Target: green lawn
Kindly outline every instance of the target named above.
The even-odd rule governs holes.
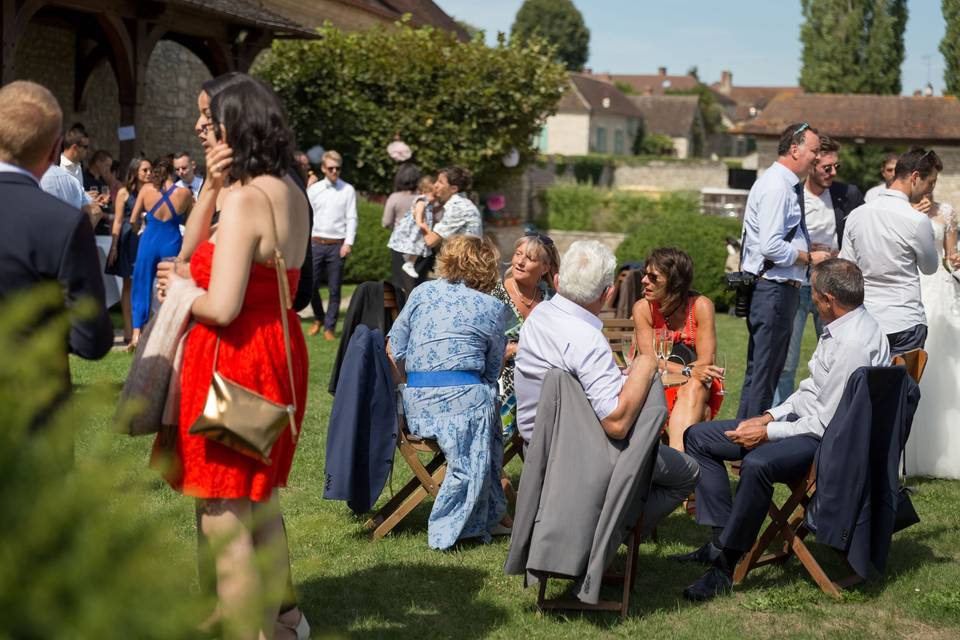
[[[425,540],[429,502],[411,514],[396,532],[378,542],[370,542],[361,530],[362,518],[353,517],[344,503],[323,501],[325,433],[332,401],[326,388],[337,343],[309,340],[312,376],[307,419],[288,489],[282,493],[295,576],[302,603],[317,637],[395,638],[568,638],[603,637],[686,638],[960,638],[960,515],[955,507],[960,499],[960,482],[912,480],[921,490],[913,499],[923,522],[895,537],[886,576],[847,593],[841,603],[821,594],[796,562],[755,571],[733,595],[705,605],[689,605],[679,596],[683,587],[699,576],[701,568],[673,565],[665,556],[698,546],[707,535],[686,516],[677,511],[659,529],[660,543],[641,546],[640,573],[629,619],[622,623],[615,614],[540,615],[535,608],[536,591],[523,589],[521,578],[502,574],[508,541],[502,538],[489,545],[467,545],[448,552],[430,551]],[[196,588],[191,572],[195,550],[192,503],[156,481],[145,509],[174,505],[176,514],[168,523],[182,542],[170,563],[183,573],[184,588]],[[720,417],[735,414],[743,372],[746,332],[742,321],[724,315],[717,319],[720,349],[727,354],[729,393]],[[131,357],[126,353],[112,353],[101,363],[73,362],[74,380],[80,387],[99,381],[123,383]],[[142,461],[144,475],[151,439],[117,437],[114,453],[125,461]],[[105,409],[99,419],[85,426],[78,443],[78,457],[89,451],[98,433],[108,430],[113,411]],[[398,489],[410,474],[399,464],[391,485]],[[808,328],[803,363],[813,349],[812,328]],[[834,555],[814,546],[815,553],[832,567]],[[514,477],[520,476],[518,460],[507,469]]]

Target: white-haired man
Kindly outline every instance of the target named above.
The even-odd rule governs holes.
[[[613,296],[616,259],[608,248],[596,241],[576,241],[563,256],[555,284],[558,294],[538,305],[523,324],[516,359],[515,387],[518,405],[517,423],[519,433],[527,443],[531,441],[540,392],[544,378],[551,369],[557,368],[568,372],[579,380],[605,433],[612,439],[625,439],[642,409],[657,372],[657,362],[650,356],[638,356],[625,376],[617,366],[610,346],[602,332],[602,322],[597,315],[609,296]],[[675,509],[695,487],[699,476],[698,466],[689,456],[668,447],[660,447],[651,490],[644,513],[645,528],[650,529]]]

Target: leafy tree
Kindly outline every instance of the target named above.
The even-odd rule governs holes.
[[[564,63],[569,71],[581,71],[588,58],[590,33],[584,22],[582,15],[571,0],[526,0],[518,11],[511,29],[511,40],[527,41],[532,37],[538,36],[555,46],[557,59]]]
[[[427,28],[415,29],[403,21],[394,28],[378,28],[347,34],[327,24],[319,29],[320,39],[308,41],[278,41],[253,71],[272,86],[285,103],[301,148],[316,145],[338,150],[345,159],[345,178],[364,190],[388,194],[398,164],[385,153],[388,144],[399,137],[412,149],[414,162],[430,173],[448,164],[460,164],[472,170],[477,188],[491,187],[511,172],[519,171],[537,153],[534,143],[546,117],[554,113],[566,84],[566,71],[552,60],[552,49],[541,40],[506,43],[502,34],[495,47],[487,47],[479,38],[465,44],[446,31]],[[513,149],[520,151],[520,167],[507,170],[501,159]]]
[[[837,93],[899,94],[901,90],[900,69],[905,55],[903,37],[907,19],[906,0],[802,0],[802,9],[805,20],[800,36],[803,47],[800,85],[809,92]]]
[[[946,25],[946,31],[939,47],[940,52],[944,55],[945,64],[944,79],[946,87],[945,93],[952,95],[960,95],[960,0],[942,0],[942,12]]]

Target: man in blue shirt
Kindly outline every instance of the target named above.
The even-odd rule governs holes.
[[[816,131],[807,122],[787,126],[782,133],[778,147],[778,159],[755,182],[748,197],[744,219],[742,271],[758,275],[747,321],[749,336],[747,363],[738,414],[739,419],[760,415],[771,407],[775,389],[784,365],[799,299],[799,288],[806,283],[809,267],[830,257],[827,251],[811,251],[809,233],[805,223],[801,180],[811,172],[819,157],[820,139]]]

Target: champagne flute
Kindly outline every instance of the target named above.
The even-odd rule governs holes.
[[[724,353],[721,352],[714,355],[713,361],[714,365],[721,369],[723,373],[718,379],[720,383],[720,388],[717,395],[726,396],[725,384],[726,362]]]

